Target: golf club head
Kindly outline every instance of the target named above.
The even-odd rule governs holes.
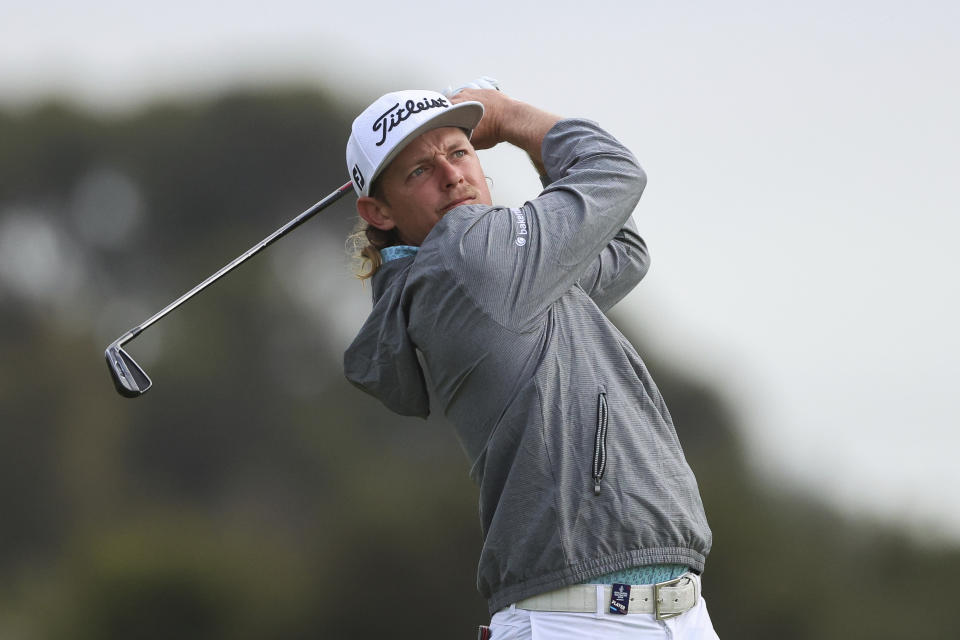
[[[115,342],[106,349],[105,356],[108,367],[118,393],[126,397],[137,397],[143,394],[153,385],[149,377],[137,363]]]

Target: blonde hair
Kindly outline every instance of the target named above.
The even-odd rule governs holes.
[[[358,215],[356,224],[352,232],[348,235],[346,243],[347,251],[351,258],[355,276],[363,281],[372,278],[382,265],[383,261],[380,251],[390,246],[401,244],[396,228],[385,231],[372,226]],[[389,204],[382,187],[380,176],[376,176],[370,188],[370,196],[381,200]]]
[[[374,227],[358,216],[356,225],[347,238],[347,250],[352,260],[354,273],[357,278],[364,280],[371,278],[384,263],[380,251],[386,248],[400,243],[395,228],[387,231]]]

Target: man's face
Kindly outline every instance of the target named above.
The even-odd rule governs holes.
[[[372,198],[381,217],[375,221],[364,215],[371,224],[383,229],[396,228],[402,242],[419,247],[433,227],[448,211],[461,204],[493,204],[478,157],[464,131],[455,127],[445,127],[426,132],[407,145],[380,176],[380,192],[383,198]]]

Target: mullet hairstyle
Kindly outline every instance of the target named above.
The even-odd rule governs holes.
[[[395,227],[389,230],[382,230],[371,225],[358,215],[357,224],[347,238],[347,250],[354,264],[354,275],[363,281],[373,277],[383,263],[380,251],[388,247],[400,244],[400,240]],[[378,175],[371,187],[370,196],[388,203]]]

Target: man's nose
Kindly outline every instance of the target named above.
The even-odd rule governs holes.
[[[462,172],[459,167],[445,159],[439,160],[444,188],[449,188],[461,183],[464,179]]]

